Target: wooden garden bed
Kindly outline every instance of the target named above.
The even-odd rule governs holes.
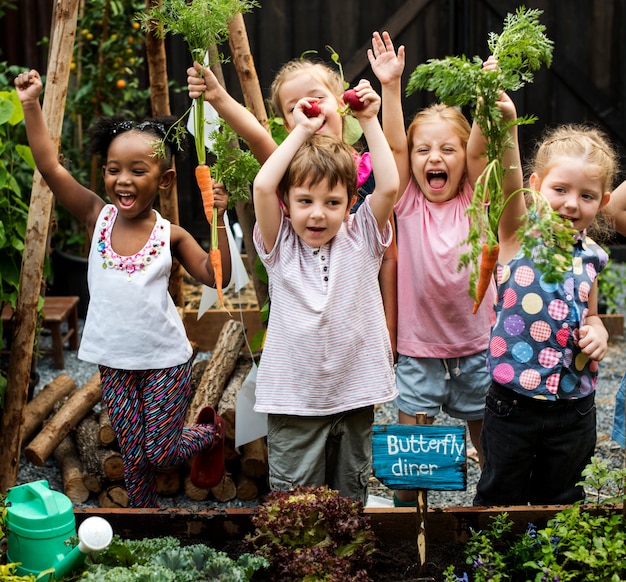
[[[123,509],[77,508],[74,511],[78,525],[89,516],[96,515],[102,516],[110,522],[115,533],[128,538],[140,538],[158,535],[171,535],[187,542],[200,540],[211,545],[219,546],[232,539],[241,539],[253,529],[251,518],[256,510],[252,508],[244,509],[193,510],[183,509]],[[506,511],[514,522],[514,532],[524,532],[529,521],[541,528],[563,506],[511,506],[498,508],[466,507],[452,507],[429,510],[426,517],[426,534],[428,545],[464,543],[469,539],[470,531],[483,529],[490,523],[491,517]],[[417,514],[414,508],[368,508],[363,511],[370,517],[372,526],[378,540],[385,545],[391,545],[401,540],[417,540]]]

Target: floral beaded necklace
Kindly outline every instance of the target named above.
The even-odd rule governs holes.
[[[146,267],[152,263],[160,253],[165,243],[160,237],[164,228],[158,221],[151,233],[145,246],[138,252],[131,256],[123,256],[118,254],[112,249],[110,232],[117,215],[117,210],[115,206],[111,205],[98,225],[98,237],[97,249],[103,260],[102,268],[107,269],[114,269],[126,272],[128,281],[132,281],[132,276],[137,272],[145,273]]]

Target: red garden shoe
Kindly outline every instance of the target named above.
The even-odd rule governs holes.
[[[192,462],[190,478],[193,485],[199,488],[208,489],[214,487],[221,481],[225,471],[224,458],[224,421],[216,412],[214,408],[209,405],[201,409],[196,420],[196,424],[211,424],[215,426],[216,431],[212,445],[208,448],[195,455]]]

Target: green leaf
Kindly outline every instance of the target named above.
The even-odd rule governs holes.
[[[5,98],[0,100],[0,125],[2,124],[9,123],[14,114],[15,108],[14,104],[10,100]]]
[[[362,137],[363,131],[357,119],[351,115],[347,114],[344,116],[343,129],[343,138],[345,142],[351,145],[355,143]]]
[[[35,170],[35,164],[32,152],[29,146],[24,145],[20,144],[16,144],[15,148],[17,153],[24,162],[28,164],[29,167],[33,170]]]

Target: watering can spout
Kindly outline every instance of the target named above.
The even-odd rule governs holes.
[[[111,526],[104,518],[96,516],[92,516],[83,521],[78,529],[79,544],[75,547],[54,567],[55,573],[55,577],[58,581],[83,564],[87,553],[105,549],[110,544],[113,534]]]
[[[87,555],[81,551],[79,545],[77,545],[59,562],[54,567],[54,576],[56,580],[60,580],[82,565]]]

